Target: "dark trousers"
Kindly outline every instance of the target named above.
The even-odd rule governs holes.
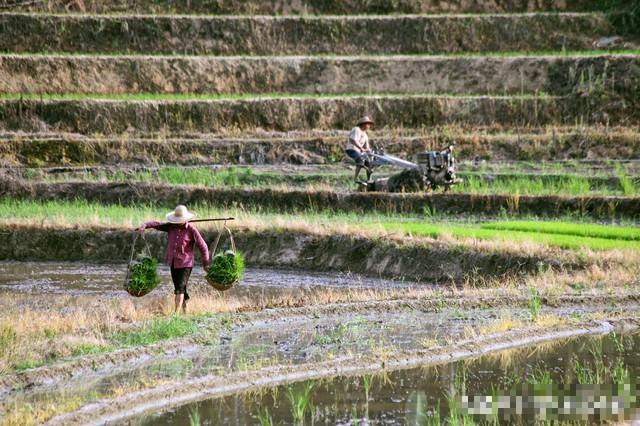
[[[192,269],[191,267],[183,268],[176,268],[171,265],[171,273],[172,279],[174,286],[174,294],[184,294],[184,301],[189,300],[189,296],[187,292],[187,286],[188,282]]]

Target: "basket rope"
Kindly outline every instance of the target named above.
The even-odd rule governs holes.
[[[231,231],[226,225],[226,220],[223,225],[223,231],[219,232],[217,237],[215,241],[210,250],[210,260],[214,257],[224,231],[228,231],[227,232],[230,238],[231,248],[234,253],[236,252],[236,248],[233,236]]]

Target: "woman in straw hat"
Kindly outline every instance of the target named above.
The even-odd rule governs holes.
[[[199,232],[194,225],[188,222],[197,216],[188,210],[184,205],[178,205],[173,212],[166,214],[166,223],[155,221],[145,222],[139,229],[141,235],[146,228],[152,228],[168,233],[168,245],[164,263],[170,267],[172,279],[174,285],[175,303],[175,313],[181,305],[183,313],[187,313],[187,302],[189,298],[187,291],[187,285],[194,263],[194,245],[197,245],[202,257],[203,270],[208,271],[209,253],[207,245]]]
[[[347,144],[345,148],[345,152],[349,157],[353,159],[356,165],[355,174],[355,181],[359,183],[358,177],[362,168],[366,169],[367,182],[370,178],[371,172],[369,159],[367,154],[371,152],[367,132],[374,123],[368,116],[364,116],[359,120],[354,128],[350,131]]]

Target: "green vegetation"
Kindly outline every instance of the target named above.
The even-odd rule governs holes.
[[[599,225],[583,221],[576,223],[549,221],[488,221],[480,217],[472,217],[464,221],[453,222],[448,216],[433,215],[428,217],[421,215],[338,213],[326,211],[285,214],[268,213],[240,208],[224,210],[196,204],[188,207],[203,217],[235,216],[239,225],[262,223],[266,226],[282,227],[286,224],[302,224],[314,228],[350,225],[360,228],[381,229],[387,231],[434,238],[448,237],[487,240],[500,240],[520,243],[528,241],[569,249],[587,248],[597,250],[621,249],[640,250],[640,242],[637,225],[630,221],[631,226]],[[134,228],[147,219],[164,217],[169,209],[146,205],[131,206],[105,205],[83,201],[58,201],[36,202],[11,199],[0,199],[0,217],[20,219],[6,223],[17,223],[56,226],[64,225],[83,226],[122,226]],[[477,219],[485,221],[480,224],[476,223]]]
[[[540,311],[542,307],[542,301],[538,290],[534,288],[529,288],[529,297],[528,302],[530,317],[531,321],[535,322],[538,319]]]
[[[257,416],[260,426],[272,426],[274,425],[273,418],[269,411],[269,410],[266,406],[264,409],[262,408],[259,409]]]
[[[206,276],[210,284],[225,288],[229,288],[242,279],[245,267],[245,263],[243,255],[239,252],[227,251],[228,252],[218,254],[213,257]]]
[[[134,296],[139,297],[143,296],[147,294],[157,287],[161,280],[157,272],[158,263],[156,259],[146,256],[130,263],[129,268],[129,280],[126,288],[129,293]]]
[[[628,196],[637,196],[640,192],[640,188],[636,184],[633,179],[629,176],[624,168],[618,164],[615,168],[616,175],[618,178],[623,195]]]
[[[484,194],[507,194],[530,195],[561,195],[578,196],[596,193],[608,193],[607,188],[596,188],[592,191],[590,180],[586,177],[570,176],[565,177],[555,180],[550,180],[543,177],[515,177],[490,181],[481,177],[470,176],[464,179],[462,183],[454,188],[456,192]]]
[[[84,173],[79,176],[74,174],[72,179],[79,177],[83,180],[114,181],[160,182],[178,185],[200,185],[210,187],[240,187],[247,186],[261,188],[271,188],[275,185],[290,185],[309,186],[317,184],[326,184],[343,188],[352,183],[352,177],[346,173],[342,174],[319,173],[313,174],[284,174],[280,172],[263,172],[250,168],[231,167],[220,169],[216,169],[209,167],[192,167],[167,166],[159,168],[155,171],[145,171],[130,173],[117,172],[89,173]],[[62,180],[68,180],[63,175]]]
[[[291,405],[291,413],[294,419],[294,423],[300,425],[304,423],[307,413],[311,411],[313,406],[311,399],[311,392],[314,386],[314,382],[308,381],[303,384],[301,389],[295,390],[291,386],[287,390],[287,398]]]
[[[167,318],[155,319],[143,322],[140,327],[136,327],[135,329],[117,332],[112,336],[112,340],[122,346],[138,346],[149,345],[157,342],[163,340],[183,337],[194,334],[198,329],[193,318],[177,316],[175,315]]]
[[[194,404],[189,407],[189,415],[188,413],[189,421],[189,425],[192,426],[200,426],[201,424],[201,417],[199,408],[198,404]]]
[[[517,222],[506,222],[505,229],[500,229],[503,222],[498,222],[479,225],[460,225],[413,223],[409,222],[401,223],[393,223],[388,222],[380,224],[388,231],[399,231],[407,234],[437,238],[447,235],[459,238],[471,238],[485,240],[490,240],[494,239],[517,242],[531,241],[568,249],[576,249],[587,248],[595,250],[624,249],[640,250],[640,241],[623,238],[616,238],[616,235],[633,234],[637,232],[637,228],[625,227],[610,227],[614,231],[604,237],[581,236],[564,232],[564,227],[570,230],[573,225],[578,227],[583,225],[578,224],[568,224],[552,222],[534,222],[530,226],[530,230],[526,231],[524,225],[522,230],[514,229],[509,229],[509,224],[517,224]],[[587,231],[592,226],[597,229],[596,225],[585,226]],[[541,224],[537,229],[536,224]]]
[[[312,190],[320,186],[338,191],[342,191],[353,186],[352,174],[349,170],[333,168],[311,172],[285,173],[274,171],[261,171],[251,167],[234,167],[216,168],[204,166],[196,167],[161,166],[156,169],[142,171],[104,170],[87,171],[50,175],[37,168],[28,168],[23,170],[21,176],[28,180],[43,180],[49,182],[60,182],[80,180],[85,181],[133,182],[164,183],[176,185],[186,185],[233,188],[239,187],[272,188],[276,185],[301,188]],[[452,190],[456,192],[487,194],[553,195],[581,196],[590,195],[613,195],[634,196],[640,193],[638,184],[621,165],[615,164],[615,176],[591,176],[589,170],[584,170],[585,175],[569,174],[548,175],[548,171],[541,170],[539,174],[507,173],[496,175],[485,172],[473,172],[463,171],[457,174],[464,180]],[[392,169],[376,170],[376,176],[386,176],[397,172]]]
[[[45,361],[38,361],[28,358],[27,359],[19,360],[14,363],[14,367],[16,371],[22,371],[39,367],[43,365]]]
[[[112,349],[108,346],[100,345],[88,343],[84,343],[76,345],[72,349],[72,356],[80,356],[91,355],[106,352]]]
[[[481,229],[490,229],[504,231],[515,231],[577,236],[582,237],[588,237],[606,239],[627,240],[640,241],[640,228],[636,227],[618,227],[594,224],[534,221],[502,221],[500,222],[488,223],[481,225]]]

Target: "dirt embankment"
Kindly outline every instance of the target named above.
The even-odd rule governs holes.
[[[494,15],[416,16],[327,17],[208,17],[48,15],[4,14],[0,16],[0,28],[12,37],[0,37],[0,50],[10,52],[39,52],[136,53],[211,54],[220,55],[247,54],[318,54],[435,53],[535,50],[589,49],[595,39],[615,33],[606,17],[600,14],[580,15],[531,14],[498,16]]]
[[[195,14],[340,14],[425,13],[468,13],[584,10],[592,10],[594,0],[573,0],[565,1],[543,0],[247,0],[243,1],[221,0],[187,0],[157,1],[121,0],[50,0],[46,2],[37,2],[34,6],[31,1],[19,0],[1,0],[0,5],[10,10],[24,10],[61,13],[70,12],[111,13],[148,13],[155,14],[172,13]]]
[[[198,165],[211,164],[320,164],[341,162],[346,158],[343,151],[346,135],[344,136],[291,137],[273,138],[268,137],[236,139],[211,136],[191,139],[137,139],[128,137],[96,139],[70,135],[55,136],[17,135],[0,139],[0,167],[25,166],[35,167],[65,165],[69,166],[139,164],[155,165],[160,164]],[[374,145],[384,146],[387,153],[410,159],[418,152],[445,147],[456,141],[456,152],[460,159],[480,158],[493,161],[512,160],[533,160],[544,161],[564,159],[634,159],[640,157],[640,134],[636,131],[623,129],[587,128],[574,131],[537,134],[454,134],[434,132],[424,136],[407,136],[371,135]]]
[[[200,188],[140,183],[109,183],[87,182],[52,183],[29,183],[17,180],[5,179],[0,181],[0,197],[30,200],[70,200],[82,199],[92,202],[127,205],[152,204],[172,208],[178,204],[205,204],[223,208],[242,208],[281,212],[296,212],[315,211],[420,214],[426,211],[460,215],[474,214],[495,215],[506,213],[553,217],[560,215],[586,215],[594,218],[611,219],[621,218],[640,219],[640,197],[577,197],[498,195],[423,193],[403,194],[375,193],[339,193],[327,191],[285,191],[268,189],[256,190],[211,188]]]
[[[398,240],[390,238],[369,238],[345,235],[319,235],[288,231],[259,231],[240,230],[234,233],[237,246],[243,251],[248,265],[252,267],[266,267],[289,268],[318,271],[337,271],[437,283],[460,283],[467,279],[484,278],[510,278],[532,274],[551,268],[557,270],[571,270],[585,268],[585,263],[569,253],[558,250],[550,250],[548,255],[491,251],[426,240]],[[3,240],[10,243],[0,246],[0,260],[51,260],[105,262],[128,262],[134,235],[133,231],[94,229],[47,229],[31,227],[5,227],[0,230]],[[162,260],[166,242],[165,234],[150,232],[145,237],[152,254]],[[215,239],[213,234],[205,232],[204,237],[208,241]]]
[[[13,93],[66,93],[70,92],[110,94],[115,93],[207,93],[226,94],[259,93],[367,93],[373,88],[380,93],[452,93],[457,94],[480,93],[532,93],[540,90],[552,94],[565,94],[580,83],[580,74],[588,72],[600,77],[607,69],[616,93],[639,90],[640,78],[632,71],[640,69],[640,59],[636,56],[481,58],[407,57],[371,58],[316,58],[312,57],[256,58],[139,57],[39,56],[10,56],[0,56],[0,92]]]
[[[376,116],[378,128],[420,128],[442,125],[487,126],[499,125],[517,127],[526,127],[582,123],[598,123],[623,125],[632,125],[640,122],[640,112],[624,103],[610,104],[598,114],[584,114],[566,100],[547,97],[444,97],[422,96],[367,96],[339,98],[293,98],[210,101],[116,101],[98,100],[76,101],[36,101],[14,100],[0,101],[0,126],[6,130],[20,130],[30,132],[56,131],[89,134],[118,134],[126,132],[164,132],[171,134],[186,132],[212,133],[239,130],[261,129],[279,131],[290,131],[302,129],[348,129],[352,127],[354,118],[366,114]]]

